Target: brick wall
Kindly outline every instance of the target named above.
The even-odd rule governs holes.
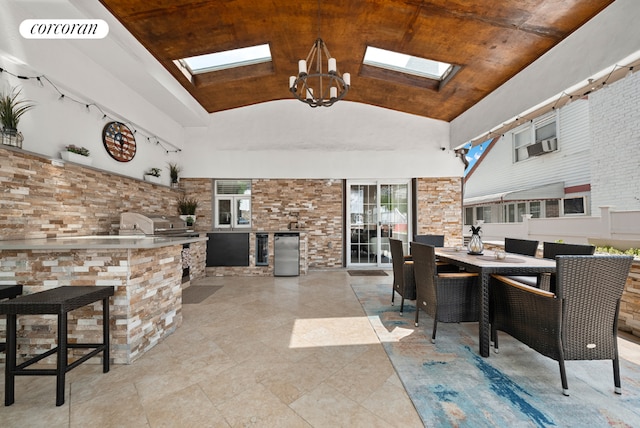
[[[591,164],[590,168],[592,177],[591,190],[593,209],[605,205],[612,205],[618,210],[640,210],[639,186],[640,178],[640,148],[640,73],[637,72],[589,95],[592,150]]]

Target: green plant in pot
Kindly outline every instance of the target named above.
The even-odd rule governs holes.
[[[173,186],[177,185],[179,176],[180,171],[181,173],[181,168],[175,163],[168,162],[168,168],[170,173],[171,183]]]
[[[193,198],[188,198],[185,196],[181,196],[177,201],[177,209],[180,216],[187,224],[187,226],[192,226],[195,221],[195,212],[198,206],[198,200]],[[191,219],[191,224],[189,224],[189,219]]]
[[[35,106],[31,101],[17,99],[22,91],[14,87],[9,93],[3,93],[0,99],[0,122],[2,126],[2,144],[13,146],[20,148],[22,147],[23,136],[18,130],[18,124],[20,119],[24,114]]]
[[[150,168],[146,175],[148,175],[156,177],[160,177],[161,173],[161,172],[160,168]]]
[[[84,147],[79,147],[72,144],[65,147],[66,151],[78,154],[82,156],[88,157],[90,154],[90,150]]]

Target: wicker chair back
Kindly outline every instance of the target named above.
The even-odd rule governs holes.
[[[619,309],[619,304],[632,263],[633,256],[580,256],[560,255],[557,257],[556,296],[563,301],[561,329],[565,360],[611,359],[615,357],[617,324]]]
[[[414,241],[422,244],[431,245],[435,247],[444,247],[444,243],[445,235],[432,235],[427,234],[427,235],[414,235]]]
[[[538,247],[539,241],[535,240],[528,240],[512,238],[505,238],[504,248],[506,252],[511,253],[520,254],[530,256],[536,256],[537,251]]]
[[[555,259],[559,255],[593,255],[595,251],[595,246],[591,245],[569,244],[563,243],[547,242],[543,242],[543,258],[551,259]]]
[[[595,251],[595,246],[591,245],[570,244],[560,243],[544,242],[543,247],[543,258],[552,259],[556,259],[556,256],[563,255],[593,255]],[[541,284],[546,288],[553,293],[556,293],[556,274],[551,274],[547,279],[548,284],[542,284],[546,281],[541,280]]]
[[[401,296],[400,314],[403,312],[404,304],[405,299],[411,300],[415,299],[416,294],[413,265],[413,262],[405,260],[403,246],[403,242],[393,238],[389,238],[389,239],[392,260],[393,276],[392,305],[394,302],[396,292]]]

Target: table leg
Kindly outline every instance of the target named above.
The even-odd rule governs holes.
[[[6,329],[6,347],[5,376],[5,407],[14,404],[15,376],[14,371],[16,366],[17,346],[17,331],[16,314],[8,314],[6,320],[7,324]]]
[[[479,352],[482,357],[489,357],[490,353],[489,351],[490,347],[490,333],[489,310],[489,274],[483,273],[481,274],[480,301],[479,332]]]
[[[56,406],[60,406],[64,404],[65,398],[65,388],[66,370],[68,357],[67,352],[67,312],[63,311],[58,315],[58,345],[57,360]]]
[[[109,325],[110,321],[109,312],[109,299],[108,297],[103,300],[103,344],[105,348],[103,352],[103,373],[109,372],[110,366],[110,340]]]

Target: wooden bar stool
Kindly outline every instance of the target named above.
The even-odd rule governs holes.
[[[16,297],[22,294],[22,285],[17,284],[15,285],[0,285],[0,300],[17,298]],[[6,348],[6,342],[0,342],[0,352],[3,352]]]

